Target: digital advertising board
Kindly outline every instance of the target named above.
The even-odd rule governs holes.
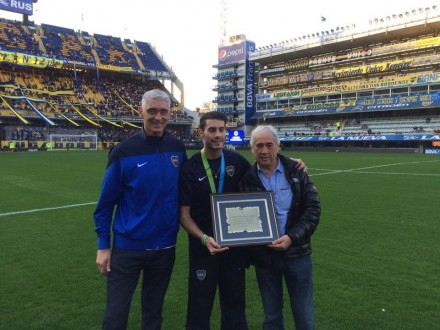
[[[244,130],[229,130],[228,133],[228,143],[232,145],[242,145],[244,141]]]

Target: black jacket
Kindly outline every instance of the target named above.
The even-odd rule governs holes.
[[[320,219],[320,201],[316,187],[310,179],[306,172],[297,170],[295,161],[281,155],[277,155],[285,169],[285,173],[294,195],[293,201],[288,214],[286,225],[286,234],[292,239],[292,245],[284,252],[287,257],[293,258],[311,254],[311,236],[316,229]],[[250,192],[265,191],[264,186],[257,174],[257,165],[255,162],[251,169],[245,174],[240,183],[240,190],[244,192]],[[280,252],[272,250],[265,246],[258,246],[250,248],[250,258],[251,264],[258,266],[266,266],[270,265],[271,254]]]

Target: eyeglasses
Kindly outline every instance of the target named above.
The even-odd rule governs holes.
[[[148,115],[155,116],[159,113],[161,116],[165,116],[169,114],[169,110],[167,109],[162,109],[150,108],[146,110],[146,111]]]

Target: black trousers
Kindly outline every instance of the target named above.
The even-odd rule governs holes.
[[[213,256],[209,255],[200,257],[195,257],[190,254],[189,277],[187,318],[186,329],[191,330],[206,330],[210,329],[210,317],[218,286],[221,315],[221,329],[226,330],[239,330],[248,329],[245,313],[245,263],[240,256],[231,251],[229,251]]]
[[[175,247],[167,249],[142,251],[117,249],[112,249],[111,264],[111,271],[108,275],[107,280],[107,297],[106,310],[104,316],[103,329],[107,330],[114,329],[127,329],[128,318],[131,301],[142,270],[143,275],[141,299],[142,311],[142,330],[152,329],[157,330],[161,328],[163,318],[162,313],[165,293],[168,287],[175,259]]]

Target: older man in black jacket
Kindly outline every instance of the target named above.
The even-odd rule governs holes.
[[[250,170],[246,173],[241,182],[241,190],[246,192],[265,191],[272,191],[280,230],[280,237],[267,246],[262,246],[251,249],[251,262],[255,267],[265,315],[262,329],[284,329],[282,281],[283,275],[289,293],[291,309],[294,317],[296,330],[314,329],[313,288],[310,238],[319,223],[320,215],[320,203],[317,190],[307,173],[297,169],[295,161],[278,154],[280,147],[280,141],[276,130],[272,125],[259,126],[253,131],[250,142],[252,153],[256,161]]]

